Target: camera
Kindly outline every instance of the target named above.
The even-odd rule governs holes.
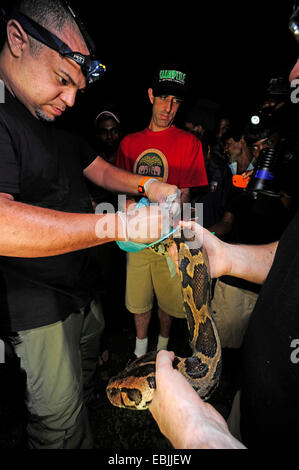
[[[279,179],[277,176],[280,157],[278,151],[274,148],[269,147],[262,150],[258,159],[256,162],[253,172],[250,178],[246,187],[246,190],[255,193],[259,192],[270,196],[279,197],[280,195]]]
[[[299,148],[296,121],[295,117],[289,108],[286,109],[280,108],[271,115],[272,107],[267,105],[259,115],[259,122],[253,124],[252,120],[245,126],[243,135],[248,148],[252,151],[253,158],[251,162],[253,166],[253,170],[246,179],[239,175],[239,181],[233,182],[235,186],[242,187],[254,197],[256,198],[259,193],[274,197],[280,197],[281,193],[293,196],[297,191],[297,183],[295,175],[298,174],[298,152]],[[271,83],[272,94],[275,87],[278,96],[282,96],[283,92],[283,87],[280,80],[276,81],[272,80]]]
[[[284,142],[275,148],[269,147],[262,150],[258,159],[256,160],[252,174],[247,179],[245,190],[250,193],[255,199],[259,193],[274,197],[280,197],[282,192],[290,197],[294,196],[298,192],[296,179],[298,172],[298,149],[294,147],[286,146],[286,142]]]

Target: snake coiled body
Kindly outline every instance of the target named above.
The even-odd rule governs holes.
[[[189,343],[192,350],[192,356],[185,358],[176,356],[173,362],[173,367],[183,375],[203,400],[208,399],[218,384],[221,372],[221,346],[215,323],[209,310],[210,290],[210,282],[208,260],[203,249],[199,247],[190,248],[185,238],[175,239],[178,248],[179,262],[179,267],[184,306],[189,334]],[[133,362],[118,375],[110,379],[106,391],[110,402],[115,406],[126,408],[141,410],[147,409],[152,399],[156,387],[155,376],[155,363],[157,350],[144,355]],[[195,245],[194,239],[192,245]]]

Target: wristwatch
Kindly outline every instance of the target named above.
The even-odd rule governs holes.
[[[143,177],[140,182],[138,186],[138,191],[140,195],[146,196],[146,194],[145,185],[147,181],[152,180],[158,181],[157,179],[150,177]]]

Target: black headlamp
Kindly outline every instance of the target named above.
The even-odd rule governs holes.
[[[11,13],[7,14],[4,9],[0,8],[1,19],[6,22],[11,19],[15,19],[19,22],[26,33],[53,50],[57,51],[61,56],[69,58],[76,62],[81,68],[89,84],[93,83],[103,76],[103,75],[107,68],[95,57],[95,47],[82,22],[78,16],[70,6],[67,1],[63,1],[64,5],[78,26],[90,52],[90,55],[86,55],[71,50],[70,47],[55,35],[26,15],[18,11],[14,10]]]

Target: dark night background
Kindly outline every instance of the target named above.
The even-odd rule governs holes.
[[[189,98],[180,111],[178,118],[182,117],[185,110],[199,97],[209,98],[220,103],[223,109],[239,119],[251,113],[262,100],[270,77],[278,73],[289,73],[297,58],[298,52],[295,42],[288,30],[288,19],[292,10],[292,0],[274,2],[269,0],[238,2],[233,1],[219,2],[186,1],[182,2],[109,2],[89,0],[70,0],[72,4],[80,14],[97,47],[98,56],[107,67],[107,71],[103,79],[92,87],[84,96],[78,96],[76,107],[63,118],[78,130],[89,134],[94,132],[93,123],[97,110],[109,102],[115,103],[119,109],[124,132],[129,132],[142,129],[149,123],[150,107],[147,95],[147,90],[151,83],[152,73],[160,62],[184,64],[190,71],[191,83]],[[0,3],[10,5],[15,2],[5,0]]]
[[[107,67],[106,75],[83,100],[75,112],[77,124],[82,125],[95,116],[96,109],[108,101],[112,101],[119,105],[123,124],[127,131],[138,130],[148,125],[150,113],[146,89],[150,86],[152,72],[161,61],[180,63],[184,64],[190,69],[192,78],[190,94],[185,108],[198,97],[204,97],[220,102],[224,108],[238,117],[254,110],[264,95],[268,80],[274,74],[282,72],[288,73],[296,61],[298,53],[296,44],[288,30],[288,20],[292,7],[293,1],[227,2],[218,3],[214,2],[141,2],[137,4],[129,2],[113,3],[96,2],[87,1],[74,1],[97,45],[98,55]]]

